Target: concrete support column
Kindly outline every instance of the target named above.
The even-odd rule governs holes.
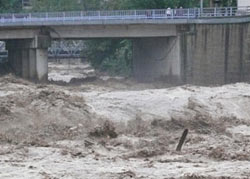
[[[35,81],[45,82],[48,78],[48,54],[47,49],[50,44],[50,39],[46,36],[39,36],[34,39],[16,40],[9,40],[6,45],[8,52],[9,63],[11,67],[17,76]]]
[[[178,83],[182,82],[181,75],[181,61],[180,42],[180,38],[177,36],[170,37],[145,38],[135,39],[133,43],[133,73],[135,78],[139,81],[149,82],[156,80],[163,80],[170,83]]]

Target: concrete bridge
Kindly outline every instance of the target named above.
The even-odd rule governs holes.
[[[50,45],[51,39],[81,39],[104,38],[129,38],[133,40],[133,65],[134,75],[138,80],[145,81],[160,79],[176,83],[217,84],[221,84],[242,81],[246,81],[250,79],[250,35],[249,27],[250,19],[250,8],[246,7],[238,8],[229,7],[227,8],[189,9],[138,10],[116,11],[65,12],[46,13],[10,14],[0,14],[0,40],[6,41],[6,45],[9,55],[9,62],[15,71],[17,75],[33,80],[46,81],[48,72],[48,54],[47,50]]]

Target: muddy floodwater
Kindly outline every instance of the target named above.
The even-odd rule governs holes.
[[[88,68],[87,74],[91,74],[91,80],[78,80],[77,83],[66,85],[74,75],[81,79],[85,74],[70,74],[64,66],[60,65],[52,69],[49,77],[52,82],[47,84],[36,84],[8,75],[0,76],[0,179],[27,179],[31,178],[42,179],[158,179],[245,179],[250,178],[250,84],[240,83],[214,87],[202,87],[187,85],[172,87],[162,84],[141,84],[128,79],[96,77],[93,71]],[[187,137],[181,151],[176,152],[176,147],[185,128],[189,130]],[[57,70],[66,69],[61,75]],[[74,69],[79,71],[79,66]],[[63,82],[59,80],[67,79]]]

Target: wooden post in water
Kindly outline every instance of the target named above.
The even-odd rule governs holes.
[[[188,129],[185,129],[179,141],[178,145],[176,149],[176,151],[181,151],[182,147],[184,143],[188,133]]]

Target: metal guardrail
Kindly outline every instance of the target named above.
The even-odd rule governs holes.
[[[67,12],[55,12],[33,13],[29,13],[7,14],[0,14],[0,25],[4,25],[13,24],[13,25],[23,23],[27,23],[31,24],[35,22],[52,22],[57,21],[55,22],[76,21],[83,21],[106,20],[126,20],[149,19],[188,19],[211,18],[239,16],[243,16],[250,15],[250,7],[223,7],[221,8],[206,8],[202,9],[198,8],[184,9],[164,9],[142,10],[127,10],[105,11],[89,11]]]
[[[81,53],[80,51],[76,53],[69,53],[65,51],[62,51],[56,54],[54,54],[49,51],[48,52],[48,57],[51,58],[80,58],[84,57]],[[8,57],[8,51],[0,51],[0,62],[1,62],[5,61]]]
[[[51,58],[80,58],[85,57],[83,55],[79,53],[75,54],[64,53],[56,54],[57,55],[49,53],[48,52],[48,57]]]

